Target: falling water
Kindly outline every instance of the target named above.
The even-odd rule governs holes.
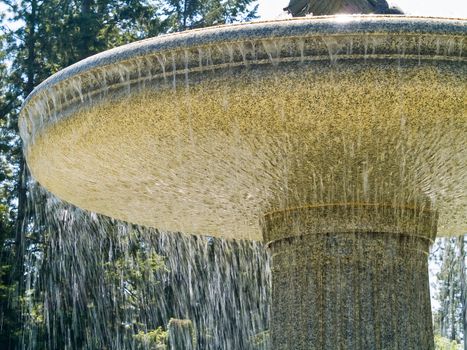
[[[28,317],[23,342],[23,349],[155,349],[155,342],[150,339],[151,334],[166,332],[171,319],[189,320],[193,323],[195,349],[238,349],[253,350],[268,349],[268,333],[270,278],[268,257],[262,244],[185,235],[180,233],[168,233],[129,224],[81,210],[61,201],[33,182],[29,204],[33,207],[34,217],[29,226],[30,235],[41,231],[43,238],[28,254],[27,266],[29,266],[26,304],[24,312]],[[40,320],[44,321],[47,328],[47,339],[40,339],[44,334],[37,333]]]

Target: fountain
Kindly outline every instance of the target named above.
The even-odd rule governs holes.
[[[88,58],[52,76],[35,89],[25,102],[20,117],[20,130],[30,171],[43,186],[66,201],[82,208],[122,220],[161,229],[233,239],[264,241],[272,254],[272,299],[271,340],[273,349],[433,349],[427,258],[429,247],[436,235],[447,236],[465,233],[466,138],[466,56],[464,47],[466,20],[428,18],[371,16],[339,16],[231,25],[168,35],[131,44]]]

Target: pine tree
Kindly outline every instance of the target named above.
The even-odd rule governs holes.
[[[12,273],[15,261],[14,256],[14,198],[15,176],[13,166],[13,161],[12,146],[15,142],[16,135],[10,126],[9,115],[8,111],[11,109],[12,102],[7,81],[8,70],[7,70],[5,46],[5,36],[0,33],[0,320],[1,324],[0,339],[0,349],[7,349],[13,348],[19,345],[20,321],[18,303],[17,284]],[[2,33],[7,29],[1,27]]]
[[[463,337],[465,340],[465,324],[463,320],[465,317],[465,253],[463,246],[464,236],[457,238],[446,238],[441,240],[439,256],[440,256],[440,269],[437,274],[438,286],[438,292],[436,296],[440,306],[434,313],[435,323],[435,331],[443,337],[455,342],[459,342]]]
[[[180,31],[197,28],[210,26],[251,20],[257,18],[256,15],[258,5],[255,5],[256,0],[167,0],[164,12],[167,17],[169,26],[167,31]]]
[[[465,240],[467,236],[459,236],[457,241],[458,247],[459,274],[460,284],[460,291],[461,313],[461,323],[463,334],[464,350],[467,350],[467,276],[466,263],[467,255],[465,247]]]
[[[47,262],[48,252],[54,248],[50,239],[61,227],[49,227],[40,213],[36,213],[33,206],[28,206],[28,197],[35,195],[36,206],[44,205],[37,202],[41,197],[30,193],[28,173],[18,132],[17,122],[21,103],[35,86],[52,74],[84,58],[107,49],[140,39],[179,30],[250,19],[255,17],[254,0],[221,0],[186,1],[174,12],[174,1],[156,0],[0,0],[8,10],[8,14],[16,24],[11,29],[5,28],[0,40],[3,45],[0,49],[0,249],[0,315],[3,326],[0,338],[0,349],[12,349],[17,347],[17,342],[25,330],[19,322],[28,323],[30,334],[34,334],[37,348],[64,348],[71,341],[77,349],[86,341],[86,316],[75,319],[72,312],[73,296],[69,288],[63,288],[64,314],[54,314],[53,304],[49,304],[48,310],[42,310],[46,297],[40,289],[25,291],[31,278],[31,271],[38,270],[45,276],[54,277]],[[110,324],[106,339],[96,339],[96,348],[112,342],[112,329],[118,330],[119,324]],[[47,334],[46,321],[52,327],[52,334]],[[56,281],[59,286],[67,287],[65,281]],[[128,284],[132,281],[132,272],[128,271]],[[42,316],[47,312],[51,320],[47,321]],[[87,295],[82,295],[82,303],[86,304]],[[67,328],[57,326],[61,323],[71,326]],[[90,279],[89,284],[102,282]],[[142,296],[145,290],[134,292]],[[6,23],[5,19],[0,18],[2,25]],[[15,274],[10,274],[14,266]],[[119,282],[110,280],[110,284]],[[118,290],[119,285],[112,288]]]

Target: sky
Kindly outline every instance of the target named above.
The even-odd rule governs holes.
[[[392,0],[394,1],[388,0],[389,3],[400,8],[408,15],[431,16],[448,17],[467,18],[467,0]],[[288,6],[289,0],[259,0],[259,14],[262,19],[272,19],[287,18],[281,8]]]

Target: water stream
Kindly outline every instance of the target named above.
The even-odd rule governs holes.
[[[39,245],[32,247],[28,255],[28,289],[24,313],[28,318],[25,326],[24,349],[155,349],[155,342],[150,340],[151,332],[161,327],[165,332],[171,319],[192,320],[195,349],[238,349],[253,350],[268,349],[268,328],[270,288],[270,275],[268,257],[262,244],[243,241],[233,241],[163,232],[117,221],[81,210],[61,201],[36,184],[32,184],[29,205],[34,206],[35,216],[29,227],[31,233],[40,231],[44,234],[43,243],[44,252],[40,253]],[[37,327],[41,319],[47,327],[47,337],[44,344]]]

